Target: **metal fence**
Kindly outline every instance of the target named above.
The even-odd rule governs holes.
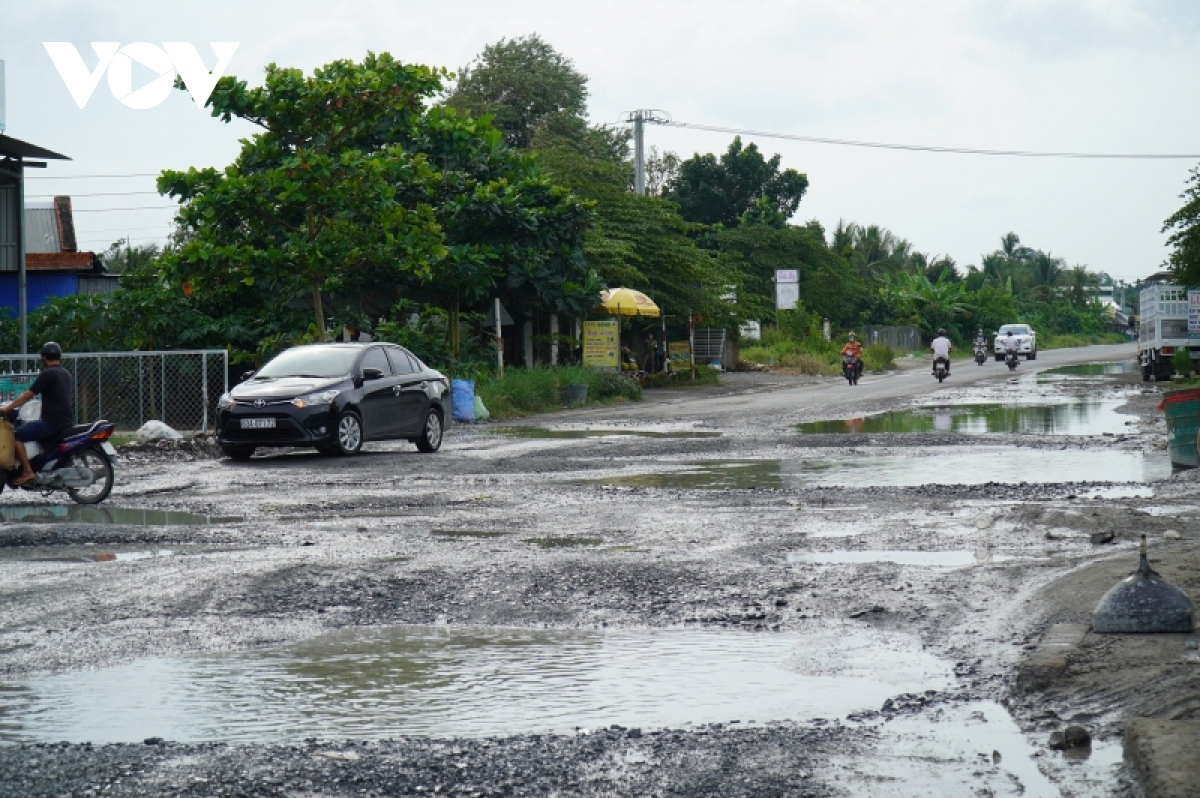
[[[62,364],[74,375],[74,406],[77,423],[103,418],[113,421],[119,430],[135,430],[150,420],[159,420],[180,431],[206,433],[216,428],[217,399],[228,390],[228,352],[224,350],[181,350],[175,351],[80,353],[65,353]],[[7,394],[20,394],[40,365],[38,356],[0,355],[0,395],[0,399],[12,399]]]
[[[863,329],[863,334],[860,340],[866,344],[885,344],[900,352],[914,352],[922,349],[919,329],[915,326],[868,326]]]

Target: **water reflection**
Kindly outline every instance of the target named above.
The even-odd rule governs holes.
[[[102,525],[146,526],[201,525],[224,524],[244,520],[239,516],[216,517],[200,515],[187,512],[101,506],[67,505],[0,505],[0,518],[5,521],[27,523],[72,523]]]
[[[1126,421],[1130,418],[1115,411],[1125,400],[1106,400],[1037,405],[964,405],[896,411],[856,419],[810,422],[799,425],[800,431],[806,433],[911,433],[954,432],[964,434],[1086,435],[1119,434],[1127,432]]]
[[[1018,483],[1115,482],[1145,483],[1167,479],[1172,474],[1169,458],[1115,450],[1053,450],[1007,447],[973,448],[968,451],[927,451],[918,456],[861,453],[851,456],[835,455],[823,459],[704,461],[691,463],[682,468],[658,472],[613,476],[588,481],[594,484],[657,488],[706,489],[767,489],[819,487],[916,486],[930,484],[969,484],[1004,483],[1007,487],[998,491],[998,497],[1020,498]]]
[[[313,736],[383,738],[406,734],[474,736],[569,730],[617,723],[648,728],[706,722],[833,717],[864,709],[875,709],[896,693],[946,689],[953,681],[948,664],[923,651],[915,638],[891,632],[839,625],[804,637],[725,631],[678,630],[603,632],[417,627],[348,630],[289,648],[213,656],[142,660],[120,667],[51,676],[0,687],[0,741],[130,741],[156,735],[171,740],[294,741]]]

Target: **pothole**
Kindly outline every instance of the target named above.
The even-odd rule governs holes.
[[[853,712],[879,709],[885,700],[898,694],[945,690],[954,683],[950,664],[931,655],[910,635],[847,624],[816,625],[803,636],[710,630],[598,631],[422,627],[360,628],[323,636],[295,646],[248,652],[139,660],[123,666],[48,676],[18,683],[0,684],[0,741],[129,742],[152,736],[183,742],[219,741],[296,742],[308,737],[388,738],[403,735],[478,736],[555,732],[612,725],[649,728],[738,720],[759,722],[841,717]]]
[[[438,537],[451,538],[484,539],[489,539],[501,537],[509,534],[502,531],[478,530],[463,530],[441,529],[432,529],[431,534]]]
[[[820,565],[890,563],[899,565],[944,568],[958,568],[1017,560],[1013,555],[992,553],[988,550],[981,549],[972,551],[964,550],[938,551],[882,550],[835,551],[821,552],[792,552],[787,555],[787,562],[794,564],[816,564]]]
[[[624,474],[587,480],[592,485],[692,489],[765,489],[831,487],[914,487],[926,485],[978,485],[997,483],[997,498],[1018,498],[1022,483],[1058,484],[1079,482],[1146,483],[1168,479],[1172,472],[1169,458],[1136,452],[1101,449],[1046,449],[1007,447],[974,447],[962,450],[923,450],[910,455],[857,452],[853,455],[833,454],[823,458],[705,461],[689,463],[675,469],[648,473]],[[1087,497],[1101,492],[1101,488],[1086,490]]]
[[[978,404],[949,405],[940,407],[924,407],[851,419],[810,422],[799,425],[800,432],[810,434],[828,434],[845,433],[868,434],[894,433],[909,434],[950,433],[983,435],[989,434],[1062,435],[1121,435],[1129,432],[1128,417],[1116,412],[1125,400],[1106,400],[1102,401],[1079,401],[1032,405]]]
[[[573,439],[615,437],[634,437],[676,439],[711,438],[720,437],[722,433],[717,431],[674,430],[670,431],[618,428],[552,428],[528,426],[505,426],[489,428],[488,432],[502,436],[539,439]]]
[[[71,523],[97,525],[143,526],[190,526],[221,525],[244,521],[242,516],[207,516],[187,512],[101,506],[69,505],[0,505],[0,519],[10,522],[29,523]]]
[[[605,541],[601,538],[591,537],[579,537],[551,536],[545,537],[526,538],[524,542],[546,549],[582,547],[593,547],[602,545]]]

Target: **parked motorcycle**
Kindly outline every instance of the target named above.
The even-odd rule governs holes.
[[[981,343],[977,343],[974,348],[974,360],[978,365],[982,365],[988,358],[985,344]]]
[[[934,362],[933,373],[939,382],[942,382],[949,374],[949,364],[947,359],[942,357],[937,357]]]
[[[1008,352],[1005,357],[1005,362],[1010,371],[1014,371],[1017,367],[1020,358],[1016,352]]]
[[[850,385],[856,385],[860,378],[863,370],[863,364],[860,358],[853,355],[843,355],[843,374],[847,379]]]
[[[64,491],[78,504],[97,504],[109,496],[114,483],[113,459],[117,455],[116,450],[109,441],[116,426],[107,420],[99,420],[90,423],[71,427],[46,441],[25,443],[26,451],[36,478],[18,487],[25,490],[43,492]],[[20,463],[0,478],[0,492],[5,487],[14,488],[13,482],[21,473]]]

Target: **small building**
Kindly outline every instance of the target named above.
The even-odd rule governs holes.
[[[66,295],[106,293],[118,288],[119,276],[107,274],[102,264],[94,252],[78,251],[70,196],[59,196],[50,201],[27,202],[24,209],[28,309],[33,311],[52,298]],[[0,307],[15,309],[18,301],[16,273],[0,273]]]

